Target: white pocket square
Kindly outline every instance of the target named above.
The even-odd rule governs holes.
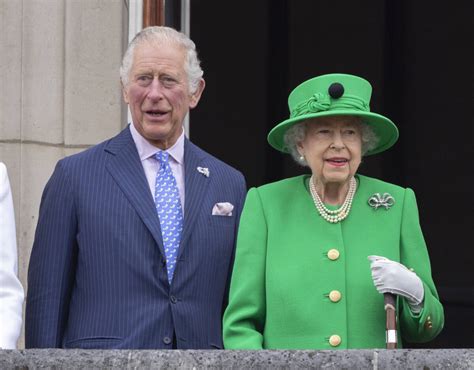
[[[215,204],[212,210],[212,215],[221,216],[232,216],[232,212],[234,207],[231,203],[227,202],[221,202]]]

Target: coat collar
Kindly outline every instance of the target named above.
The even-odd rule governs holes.
[[[115,137],[110,140],[104,150],[110,154],[106,166],[107,170],[114,179],[151,233],[164,257],[164,251],[160,226],[155,207],[137,150],[128,127]]]
[[[128,127],[109,141],[104,150],[111,155],[106,164],[106,168],[121,189],[153,236],[163,257],[165,256],[162,239],[161,230],[153,198],[150,193],[148,185],[136,147]],[[209,188],[213,173],[211,168],[209,177],[205,176],[197,170],[197,167],[209,167],[208,154],[203,151],[185,138],[184,149],[185,177],[185,214],[183,233],[181,239],[179,254],[180,256],[188,243],[198,216],[201,212],[201,204]]]
[[[185,173],[185,201],[184,224],[183,233],[181,239],[180,249],[178,253],[178,259],[187,245],[198,216],[201,212],[201,204],[209,188],[209,185],[211,181],[212,171],[211,172],[211,176],[207,177],[198,171],[197,167],[209,167],[209,162],[207,159],[208,155],[192,143],[187,139],[185,139],[184,151]]]

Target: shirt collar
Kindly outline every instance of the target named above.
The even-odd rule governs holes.
[[[146,140],[136,129],[132,122],[129,127],[141,161],[143,161],[149,158],[154,156],[160,149],[156,147]],[[182,132],[175,144],[171,147],[166,150],[174,160],[180,164],[183,164],[184,154],[184,127]]]

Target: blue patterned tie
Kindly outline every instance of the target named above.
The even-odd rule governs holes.
[[[175,178],[168,163],[169,153],[165,151],[160,151],[155,154],[155,158],[160,162],[160,168],[156,176],[155,195],[155,204],[160,222],[165,253],[168,277],[169,282],[171,283],[176,265],[177,255],[181,237],[181,233],[183,228],[183,216],[179,192]]]

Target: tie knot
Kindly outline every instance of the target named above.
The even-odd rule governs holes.
[[[170,154],[166,151],[159,151],[155,154],[155,158],[159,161],[161,165],[168,163],[169,155]]]

